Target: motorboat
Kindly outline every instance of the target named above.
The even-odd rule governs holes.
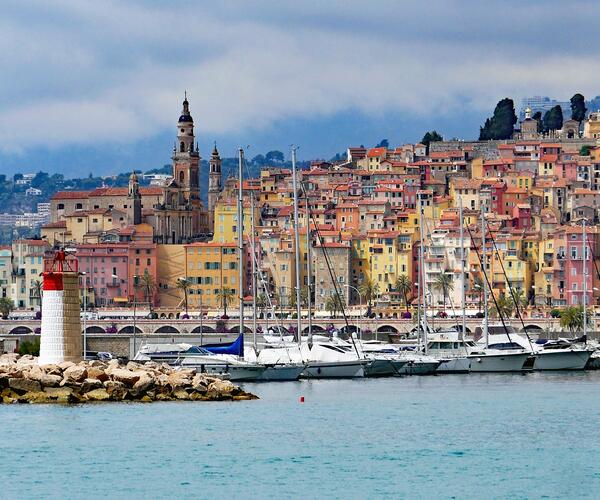
[[[440,365],[440,361],[430,356],[425,355],[417,351],[414,346],[403,346],[374,340],[372,341],[363,341],[358,344],[368,360],[371,357],[390,360],[392,361],[393,371],[393,375],[416,375],[433,374]]]
[[[511,332],[510,337],[513,344],[518,344],[523,350],[528,350],[530,355],[533,359],[532,369],[540,371],[551,370],[583,370],[586,366],[595,348],[575,343],[566,339],[550,340],[545,340],[539,339],[531,342],[527,337]],[[488,342],[490,347],[494,347],[503,342],[502,336],[491,335]]]
[[[297,344],[289,347],[273,348],[267,345],[257,350],[250,348],[246,349],[246,354],[244,360],[257,363],[266,368],[258,380],[261,381],[291,381],[298,380],[306,367],[306,363],[292,360],[293,350],[298,350]],[[300,357],[299,353],[293,358],[299,361]]]
[[[171,366],[186,368],[194,368],[199,372],[217,376],[221,376],[233,381],[254,381],[259,379],[266,369],[266,367],[256,363],[247,362],[234,355],[226,354],[215,354],[201,347],[183,343],[173,343],[169,344],[143,344],[134,358],[135,361],[154,361],[160,363],[165,363]]]

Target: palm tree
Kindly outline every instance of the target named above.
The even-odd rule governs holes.
[[[517,313],[517,309],[520,312],[528,305],[529,301],[522,289],[513,289],[513,293],[510,298],[513,299],[513,303],[517,303],[514,305],[519,307],[515,307],[515,313]]]
[[[41,304],[43,293],[43,285],[41,281],[39,280],[35,280],[32,285],[33,296],[37,299],[39,307],[40,306],[41,308]]]
[[[560,326],[564,329],[568,329],[572,333],[579,331],[583,329],[583,306],[570,306],[563,309],[560,313]],[[590,316],[588,313],[587,317],[587,321],[588,325],[591,325],[592,321]]]
[[[301,287],[300,294],[301,306],[304,307],[308,304],[308,291],[307,287]],[[296,290],[292,288],[288,296],[288,302],[291,308],[296,308]]]
[[[221,287],[217,292],[217,294],[220,298],[222,307],[224,311],[224,316],[227,316],[227,307],[231,302],[235,293],[233,289],[225,287]]]
[[[379,291],[379,285],[370,278],[366,278],[359,284],[359,293],[364,297],[367,302],[368,306],[368,315],[371,315],[372,302],[374,298],[378,295]]]
[[[512,314],[514,310],[514,301],[503,292],[502,292],[496,297],[495,302],[491,303],[489,314],[495,317],[504,318],[509,318]]]
[[[408,294],[412,292],[413,284],[407,275],[403,274],[398,277],[395,283],[394,287],[396,291],[402,294],[407,312],[409,312],[408,303]]]
[[[148,269],[144,269],[144,274],[139,278],[141,278],[137,283],[137,287],[142,288],[144,295],[144,301],[148,303],[151,311],[153,306],[152,299],[154,292],[156,288],[156,283],[153,276],[149,273]]]
[[[448,269],[443,272],[439,274],[433,284],[434,289],[435,289],[443,294],[443,300],[444,312],[446,308],[446,299],[450,292],[454,291],[454,278]]]
[[[10,313],[14,308],[14,304],[12,300],[12,299],[5,297],[1,297],[0,300],[0,314],[4,319],[8,318],[8,317]]]
[[[176,283],[176,287],[182,291],[184,296],[185,314],[188,315],[188,291],[191,285],[191,281],[187,278],[182,277],[178,279]]]
[[[334,293],[328,297],[325,304],[325,308],[330,314],[332,318],[336,318],[337,312],[341,312],[344,310],[345,304],[343,299],[338,293]]]
[[[482,309],[483,296],[484,290],[484,283],[483,278],[479,276],[475,276],[474,279],[474,288],[478,290],[479,290],[478,309],[480,313]]]

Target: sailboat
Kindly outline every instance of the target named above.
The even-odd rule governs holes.
[[[483,344],[477,344],[469,349],[469,356],[472,372],[520,372],[524,370],[531,351],[512,341],[512,335],[502,319],[504,331],[502,338],[503,342],[497,343],[490,343],[489,335],[488,280],[486,269],[486,254],[485,211],[482,203],[481,208],[481,228],[482,234],[481,257],[476,250],[480,262],[483,278],[484,315],[483,324]]]

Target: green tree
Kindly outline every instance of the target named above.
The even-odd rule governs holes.
[[[372,302],[379,292],[379,285],[370,278],[366,278],[360,283],[358,288],[360,293],[365,299],[367,302],[369,315],[372,307]]]
[[[491,302],[489,314],[494,317],[501,318],[508,318],[512,316],[514,309],[514,301],[503,292],[502,292],[496,297],[495,302],[493,299]]]
[[[308,300],[308,291],[307,287],[301,287],[300,292],[301,307],[307,306]],[[288,302],[291,308],[296,308],[296,290],[292,289],[289,293],[288,298]]]
[[[40,280],[36,280],[32,283],[32,287],[33,297],[35,297],[37,301],[39,306],[41,307],[42,302],[43,290],[43,285],[41,281]]]
[[[498,102],[495,108],[493,116],[487,119],[484,125],[480,130],[480,140],[503,140],[512,138],[514,131],[514,126],[518,120],[515,112],[513,99],[505,98]]]
[[[144,295],[144,299],[149,305],[150,310],[152,311],[153,303],[153,295],[156,288],[156,283],[153,276],[149,273],[148,269],[145,269],[143,274],[138,282],[138,286],[142,289]]]
[[[413,284],[406,274],[404,274],[399,276],[396,280],[394,287],[396,291],[402,295],[405,305],[407,313],[409,311],[408,304],[408,295],[412,292]]]
[[[478,292],[478,311],[481,312],[482,308],[483,297],[484,289],[484,281],[482,277],[478,275],[477,274],[474,278],[474,288],[479,291]]]
[[[336,318],[338,312],[342,313],[345,307],[345,303],[342,297],[337,293],[333,293],[335,294],[329,296],[326,300],[325,304],[325,308],[330,314],[332,318]]]
[[[221,306],[224,311],[224,315],[227,316],[227,308],[233,299],[235,292],[233,289],[225,287],[221,287],[217,292],[221,302]]]
[[[544,132],[547,133],[551,131],[560,130],[563,124],[563,116],[562,109],[560,105],[556,105],[549,110],[544,114],[543,122]]]
[[[274,150],[275,151],[270,151],[266,154],[265,158],[267,163],[275,162],[276,163],[283,163],[285,160],[284,154],[280,151]]]
[[[4,319],[8,318],[9,315],[12,310],[14,310],[14,304],[11,298],[3,297],[1,298],[0,299],[0,314]]]
[[[434,142],[443,141],[443,137],[435,130],[433,130],[425,133],[421,141],[422,144],[429,148],[431,142]]]
[[[389,143],[388,139],[382,139],[377,145],[376,147],[378,148],[382,147],[389,148]]]
[[[585,99],[583,95],[577,92],[570,100],[571,106],[571,118],[576,121],[581,122],[585,119],[585,115],[587,110],[585,103]]]
[[[560,326],[564,329],[568,329],[572,333],[583,330],[583,306],[568,306],[560,311]],[[588,327],[592,323],[591,316],[588,312],[587,317],[587,321]]]
[[[517,307],[518,305],[518,310],[521,311],[528,305],[529,301],[528,297],[525,294],[524,290],[520,289],[513,289],[513,294],[510,294],[510,298]],[[515,314],[516,312],[516,306],[515,308]],[[513,296],[514,293],[514,298]]]
[[[589,145],[585,145],[580,148],[580,156],[590,156],[590,151],[592,148],[593,147]]]
[[[188,312],[188,292],[191,285],[191,281],[188,279],[183,277],[178,279],[176,283],[176,287],[183,292],[184,297],[184,301],[185,313],[187,316]]]
[[[444,311],[446,308],[446,300],[450,292],[454,291],[454,278],[448,269],[443,272],[439,274],[436,278],[433,284],[434,289],[442,293],[443,297],[443,301]]]
[[[541,134],[542,132],[543,134],[543,120],[541,111],[538,111],[533,114],[532,118],[537,121],[537,132]]]

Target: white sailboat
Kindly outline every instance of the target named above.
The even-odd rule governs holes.
[[[486,248],[485,225],[485,212],[483,204],[481,206],[481,223],[482,239],[480,263],[483,276],[484,315],[483,324],[483,334],[484,344],[475,346],[469,350],[470,367],[472,372],[519,372],[523,371],[531,351],[524,348],[518,344],[511,341],[512,337],[508,329],[504,328],[503,342],[501,344],[495,343],[491,346],[489,341],[488,306],[488,281],[486,270]]]

